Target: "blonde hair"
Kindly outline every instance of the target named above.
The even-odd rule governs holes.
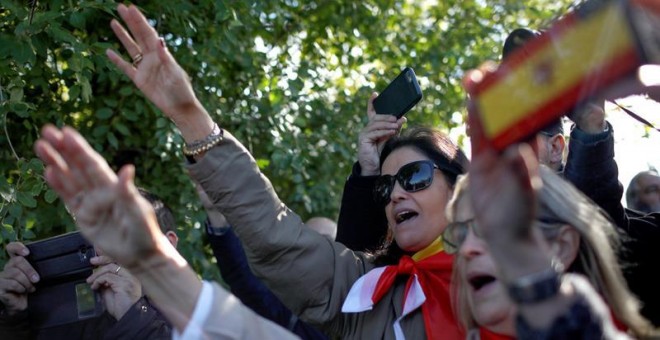
[[[640,303],[638,299],[630,292],[621,272],[614,249],[618,249],[620,242],[615,226],[606,213],[571,184],[546,167],[542,165],[539,171],[543,184],[538,196],[538,214],[564,222],[574,228],[581,235],[578,256],[569,268],[579,268],[579,272],[585,275],[610,307],[616,319],[624,323],[636,337],[649,337],[653,329],[650,323],[639,314]],[[467,304],[467,291],[460,279],[463,260],[461,256],[455,256],[452,291],[453,305],[460,323],[467,329],[475,328],[477,325]],[[462,176],[456,184],[454,195],[447,208],[447,219],[454,222],[460,200],[467,198],[468,176]]]

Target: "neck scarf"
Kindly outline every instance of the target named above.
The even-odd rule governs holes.
[[[399,261],[398,265],[392,265],[376,268],[368,272],[355,282],[343,304],[342,313],[361,312],[369,310],[389,292],[398,276],[408,276],[405,289],[402,314],[398,317],[393,325],[396,339],[405,339],[399,322],[413,311],[421,307],[426,333],[428,339],[464,339],[465,335],[461,332],[451,307],[450,290],[453,256],[446,254],[443,250],[443,245],[441,236],[430,245],[412,256],[403,256]]]

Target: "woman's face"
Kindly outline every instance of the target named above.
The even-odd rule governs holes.
[[[467,299],[467,304],[473,319],[481,326],[501,334],[515,335],[515,317],[516,309],[514,304],[509,299],[504,287],[498,279],[496,266],[485,241],[474,235],[471,228],[458,250],[457,259],[460,281],[460,289],[466,290],[464,295]],[[466,195],[463,195],[457,203],[456,222],[462,222],[470,220],[475,216]]]
[[[384,207],[389,226],[399,247],[407,252],[416,252],[431,244],[442,232],[446,226],[445,208],[452,194],[452,190],[439,170],[434,170],[433,181],[429,187],[416,192],[407,192],[396,182],[390,195],[391,201]],[[424,154],[411,147],[402,147],[393,151],[383,162],[381,171],[382,175],[395,175],[401,167],[411,162],[429,159]]]

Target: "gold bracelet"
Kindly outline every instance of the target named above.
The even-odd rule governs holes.
[[[185,156],[195,156],[207,151],[221,142],[224,138],[224,130],[219,128],[217,124],[214,125],[213,131],[207,136],[203,139],[184,144],[183,148],[183,152]]]

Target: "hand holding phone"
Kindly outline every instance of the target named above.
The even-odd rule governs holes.
[[[375,98],[373,103],[376,113],[381,114],[390,114],[400,118],[416,105],[422,99],[422,92],[414,72],[412,68],[406,67],[380,94],[377,98]]]

